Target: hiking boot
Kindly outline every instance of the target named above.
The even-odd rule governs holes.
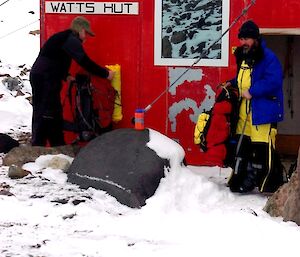
[[[234,192],[242,193],[246,193],[250,192],[254,190],[255,186],[251,185],[247,186],[243,185],[241,186],[237,189],[238,190]]]
[[[246,174],[239,188],[238,187],[238,192],[243,193],[249,192],[253,190],[257,185],[257,180],[258,176],[257,169],[253,168],[251,163],[248,163],[247,170]]]

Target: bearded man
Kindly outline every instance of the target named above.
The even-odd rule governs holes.
[[[237,145],[236,157],[233,166],[233,171],[228,183],[231,191],[243,193],[251,191],[257,186],[260,192],[269,191],[271,181],[269,177],[272,167],[272,156],[271,151],[274,147],[277,123],[283,120],[283,75],[281,65],[278,59],[272,51],[268,49],[260,34],[258,26],[253,21],[249,20],[243,23],[239,31],[238,36],[240,43],[235,52],[237,67],[237,77],[227,83],[227,86],[231,85],[238,88],[240,100],[238,120],[236,130],[237,139],[240,139]]]

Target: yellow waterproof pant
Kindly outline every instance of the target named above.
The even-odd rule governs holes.
[[[245,125],[244,134],[244,135],[249,136],[251,140],[251,142],[260,142],[269,143],[271,138],[271,134],[276,132],[273,129],[272,133],[271,132],[271,124],[253,125],[252,124],[252,115],[249,104],[250,104],[249,100],[243,99],[242,100],[241,105],[239,111],[239,119],[237,124],[236,133],[237,134],[242,134],[243,132],[243,128]],[[245,123],[246,120],[246,125]]]

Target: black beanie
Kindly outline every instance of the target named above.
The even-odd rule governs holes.
[[[259,29],[257,25],[251,20],[247,20],[249,21],[244,22],[239,30],[238,37],[239,38],[248,38],[259,39],[260,37]]]

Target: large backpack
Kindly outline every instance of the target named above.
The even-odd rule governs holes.
[[[72,113],[72,121],[64,121],[64,130],[71,131],[77,133],[79,141],[88,141],[104,132],[111,130],[112,115],[114,108],[115,90],[109,85],[103,84],[100,89],[95,89],[91,82],[90,76],[83,74],[76,74],[76,80],[70,83],[68,90],[68,98]],[[98,100],[95,104],[94,98],[97,96]]]
[[[218,87],[216,94],[216,100],[214,105],[211,109],[200,114],[197,121],[194,132],[194,143],[200,146],[200,150],[204,153],[200,156],[204,159],[200,163],[211,166],[213,165],[224,166],[227,155],[229,151],[227,149],[228,142],[235,130],[237,107],[236,109],[237,99],[237,90],[233,88]]]
[[[229,88],[222,87],[218,88],[216,100],[214,105],[209,111],[205,111],[201,113],[198,117],[197,123],[196,123],[194,131],[194,143],[199,145],[200,149],[205,152],[207,149],[207,134],[209,130],[212,118],[214,114],[214,110],[217,104],[219,104],[224,101],[228,102],[232,105],[231,111],[228,115],[228,122],[230,126],[229,136],[232,136],[234,133],[236,124],[237,116],[237,107],[236,109],[237,101],[237,91],[233,88]]]

